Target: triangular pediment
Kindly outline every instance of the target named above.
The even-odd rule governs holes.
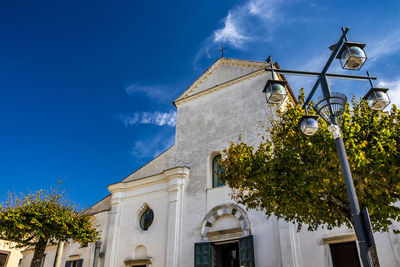
[[[254,72],[262,69],[268,66],[269,64],[265,62],[250,61],[227,58],[220,58],[212,65],[174,102],[176,102],[186,98],[207,90],[214,87],[242,77]]]

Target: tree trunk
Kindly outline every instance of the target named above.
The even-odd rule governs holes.
[[[35,245],[35,249],[31,264],[31,267],[40,267],[40,264],[43,256],[47,245],[47,239],[40,238],[36,244]]]

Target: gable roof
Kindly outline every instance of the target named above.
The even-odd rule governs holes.
[[[118,183],[126,183],[131,181],[140,179],[148,177],[153,175],[158,174],[167,169],[174,167],[175,145],[173,145],[165,151],[161,153],[161,154],[154,158],[149,162],[130,174]],[[111,194],[110,194],[87,209],[85,212],[91,215],[94,215],[101,212],[111,210]]]
[[[173,102],[177,102],[191,96],[199,93],[215,86],[223,84],[227,82],[249,74],[255,71],[263,69],[269,65],[269,63],[263,62],[243,60],[228,58],[220,58],[215,62],[181,95]]]
[[[243,60],[228,58],[220,58],[215,62],[180,96],[173,102],[175,106],[179,102],[185,102],[194,97],[197,97],[201,95],[210,93],[228,86],[230,85],[265,73],[264,69],[271,66],[271,63],[264,62]],[[288,84],[287,87],[291,100],[297,103],[296,98]],[[284,75],[280,74],[276,74],[280,79],[286,81]],[[273,65],[276,69],[280,69],[279,65],[276,61]]]
[[[174,145],[165,151],[161,153],[161,154],[154,158],[149,162],[129,175],[120,182],[124,182],[123,183],[151,176],[160,173],[165,170],[176,166],[175,157],[176,150],[176,146]]]
[[[107,196],[90,207],[84,211],[90,215],[94,215],[101,212],[111,210],[111,195],[109,195]]]

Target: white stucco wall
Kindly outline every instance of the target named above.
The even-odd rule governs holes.
[[[237,141],[240,134],[244,140],[253,144],[260,140],[259,133],[264,133],[259,122],[267,123],[269,118],[274,118],[274,108],[265,104],[265,96],[262,91],[270,75],[265,72],[263,74],[253,78],[233,85],[213,93],[202,96],[189,102],[178,105],[176,137],[177,155],[178,164],[190,167],[190,177],[185,189],[185,195],[183,225],[183,245],[181,249],[181,266],[193,266],[194,252],[194,242],[200,242],[200,229],[201,223],[206,214],[215,206],[233,202],[229,196],[229,187],[211,188],[211,176],[210,155],[215,151],[220,151],[227,147],[230,141]],[[279,250],[274,231],[275,223],[273,219],[267,220],[263,214],[252,211],[247,213],[251,223],[251,229],[254,236],[256,263],[260,266],[278,266],[278,258],[276,254]]]
[[[0,252],[7,254],[9,254],[8,256],[7,263],[6,267],[17,267],[19,263],[20,260],[23,256],[21,252],[21,249],[15,247],[16,244],[15,243],[3,240],[0,239]]]
[[[165,259],[165,249],[167,232],[168,212],[168,193],[166,189],[161,191],[146,194],[142,194],[123,200],[121,204],[121,219],[118,231],[119,231],[119,237],[116,258],[117,260],[115,266],[125,266],[124,260],[129,259],[134,259],[135,255],[135,250],[137,246],[141,245],[145,247],[147,251],[147,255],[153,259],[154,266],[163,266]],[[148,203],[149,207],[153,210],[155,216],[152,224],[147,231],[143,231],[139,228],[138,219],[139,216],[138,211],[144,203]]]
[[[151,259],[151,267],[171,266],[175,266],[176,263],[170,263],[176,260],[173,256],[177,256],[180,238],[180,227],[178,218],[180,218],[182,198],[182,189],[190,171],[186,168],[178,168],[167,170],[160,174],[151,177],[108,186],[112,194],[112,205],[110,229],[111,234],[107,244],[108,248],[106,254],[105,262],[104,266],[125,266],[125,260],[138,260]],[[139,223],[139,219],[143,212],[148,207],[153,210],[154,216],[153,222],[147,231],[141,229]],[[146,251],[145,255],[136,253],[139,247]]]
[[[55,256],[57,248],[57,245],[51,245],[46,248],[45,255],[44,267],[53,267]],[[29,267],[31,263],[33,257],[34,251],[33,249],[29,249],[22,252],[24,256],[23,255],[23,259],[21,263],[21,267]]]

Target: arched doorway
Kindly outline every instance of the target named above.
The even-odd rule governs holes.
[[[195,267],[240,267],[238,266],[250,267],[254,267],[254,257],[253,236],[251,235],[250,222],[244,210],[236,204],[224,204],[215,207],[207,213],[202,222],[201,227],[201,242],[195,244]]]

